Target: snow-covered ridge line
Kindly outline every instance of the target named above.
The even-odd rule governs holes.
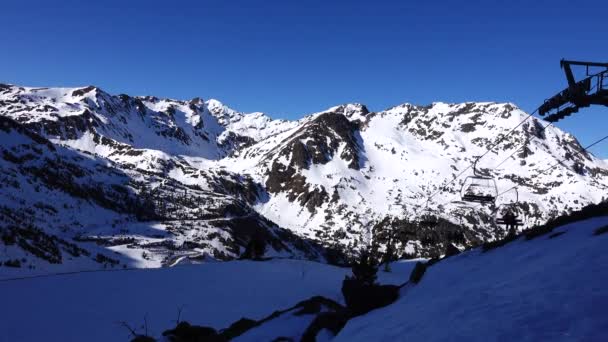
[[[446,234],[420,228],[414,223],[425,211],[421,206],[429,194],[434,193],[487,150],[498,137],[509,132],[529,115],[511,103],[471,102],[456,104],[437,102],[424,106],[403,104],[375,113],[362,104],[344,104],[294,120],[275,120],[261,113],[241,113],[214,99],[174,100],[148,96],[111,95],[96,87],[70,88],[34,88],[0,85],[0,115],[47,139],[62,152],[52,158],[67,158],[74,177],[80,168],[112,184],[116,180],[73,156],[80,155],[123,176],[120,184],[134,201],[154,201],[153,215],[172,219],[171,224],[148,225],[117,223],[94,217],[57,220],[49,233],[68,232],[61,237],[92,241],[100,238],[113,240],[113,250],[127,255],[139,265],[152,265],[127,247],[131,238],[145,243],[146,255],[157,253],[156,266],[163,264],[158,260],[177,260],[171,248],[184,248],[206,253],[212,251],[222,258],[234,258],[245,251],[238,249],[251,238],[251,231],[240,229],[247,216],[256,214],[256,227],[286,228],[300,238],[352,251],[378,237],[378,230],[398,228],[407,232],[398,245],[399,253],[417,256],[432,256],[442,252],[449,242],[464,247],[501,237],[505,230],[493,225],[493,208],[463,202],[459,196],[464,176],[433,197],[430,207],[443,223]],[[479,163],[479,167],[491,172],[500,190],[518,187],[521,213],[527,226],[541,223],[552,217],[601,200],[608,191],[608,167],[606,163],[585,152],[573,136],[554,127],[543,130],[544,122],[533,117],[521,125]],[[25,203],[10,207],[12,211],[34,210],[32,216],[41,222],[48,221],[48,211],[58,216],[71,217],[76,207],[84,205],[78,197],[65,209],[44,195],[32,210],[36,187],[27,184],[41,182],[43,174],[28,174],[21,164],[35,155],[35,142],[29,141],[18,147],[3,139],[0,146],[7,154],[0,157],[7,184],[20,184],[33,192],[24,194],[10,185],[2,193],[0,203]],[[512,192],[497,199],[497,205],[513,202]],[[218,220],[224,216],[241,220],[239,224]],[[497,168],[506,157],[522,146],[521,150]],[[558,165],[544,175],[540,172],[553,163]],[[121,212],[106,215],[124,221]],[[173,211],[174,203],[181,203],[183,210]],[[287,236],[273,236],[272,241],[283,241]],[[183,217],[203,222],[179,222]],[[79,220],[88,221],[84,227],[76,227]],[[38,185],[42,189],[54,184]],[[75,183],[85,182],[75,177]]]

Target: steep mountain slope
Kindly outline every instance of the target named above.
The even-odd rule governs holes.
[[[368,239],[374,228],[398,226],[407,232],[404,242],[410,240],[405,250],[412,254],[438,253],[432,246],[442,245],[448,240],[463,245],[494,238],[503,233],[492,225],[493,209],[460,201],[461,186],[472,170],[451,184],[445,185],[472,164],[477,156],[483,155],[498,137],[509,132],[528,116],[511,104],[480,103],[450,104],[436,103],[426,107],[403,105],[379,113],[371,113],[362,105],[339,106],[301,120],[298,127],[246,148],[239,154],[237,165],[248,165],[234,172],[250,173],[255,180],[265,185],[271,198],[257,206],[259,211],[280,225],[321,240],[344,244],[355,241],[362,231],[368,234],[362,240]],[[529,225],[543,222],[551,217],[601,200],[608,190],[608,171],[601,161],[584,151],[574,137],[553,127],[544,128],[544,123],[536,119],[529,119],[479,162],[479,169],[495,178],[500,193],[517,186],[520,201],[519,206]],[[432,194],[429,208],[439,216],[460,226],[445,224],[446,236],[425,231],[410,222],[425,213],[426,198]],[[497,205],[515,201],[515,189],[499,197]],[[254,158],[256,167],[252,168],[246,160]],[[514,151],[514,156],[501,164]],[[547,165],[559,164],[548,170]]]
[[[3,247],[0,253],[0,261],[11,268],[2,268],[2,275],[10,276],[107,267],[154,267],[171,265],[185,258],[202,258],[209,256],[223,260],[238,257],[252,239],[263,240],[268,245],[267,252],[268,256],[302,257],[323,260],[323,250],[318,246],[301,239],[290,232],[278,227],[251,209],[249,203],[257,197],[256,186],[245,178],[228,173],[207,175],[205,186],[181,183],[164,175],[113,162],[100,156],[54,144],[11,119],[0,117],[0,190],[0,235]]]
[[[93,86],[82,88],[31,88],[0,84],[0,117],[5,128],[1,143],[3,226],[7,236],[18,234],[6,227],[28,220],[51,240],[56,238],[106,259],[107,252],[116,252],[116,262],[138,267],[168,265],[205,255],[221,259],[237,258],[254,237],[269,242],[268,254],[322,259],[326,252],[314,243],[351,250],[378,238],[381,230],[400,229],[398,252],[421,256],[440,255],[449,242],[462,247],[504,235],[504,229],[493,224],[493,208],[465,203],[459,200],[460,185],[471,170],[446,187],[447,183],[465,169],[495,141],[520,123],[527,115],[511,104],[481,103],[415,105],[405,104],[380,112],[371,112],[362,104],[341,105],[294,121],[273,120],[261,113],[243,114],[213,100],[194,99],[187,101],[109,94]],[[544,122],[530,118],[477,164],[480,170],[495,177],[500,192],[518,186],[519,205],[528,226],[601,199],[608,192],[608,171],[607,164],[584,151],[574,137],[553,127],[543,130]],[[425,201],[433,193],[429,206],[442,220],[439,228],[420,227],[414,221],[426,212]],[[11,260],[33,254],[14,242],[2,259]],[[498,204],[514,201],[514,191],[508,191],[498,199]],[[511,152],[516,152],[511,159],[501,163]],[[560,163],[543,173],[552,163]]]
[[[608,238],[608,215],[561,226],[551,233],[528,240],[521,238],[504,246],[484,253],[478,249],[448,258],[428,268],[422,280],[416,285],[402,289],[401,297],[396,303],[351,320],[337,336],[336,341],[422,340],[429,341],[461,340],[474,341],[502,340],[533,341],[545,340],[558,341],[599,341],[604,340],[608,319],[603,309],[608,303],[608,295],[605,284],[608,279],[608,272],[604,266],[608,259],[605,248]]]
[[[214,100],[204,102],[198,98],[187,101],[160,99],[151,96],[141,97],[132,97],[125,95],[112,96],[93,86],[82,88],[30,88],[5,85],[0,85],[0,114],[19,122],[50,139],[75,148],[115,159],[137,156],[143,150],[152,150],[161,152],[166,155],[182,155],[212,160],[225,157],[239,146],[265,137],[291,124],[273,120],[260,113],[255,113],[246,116],[231,109]]]

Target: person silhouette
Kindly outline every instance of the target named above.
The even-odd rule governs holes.
[[[516,229],[518,224],[517,219],[517,215],[516,215],[510,210],[503,215],[503,221],[508,231],[510,236],[514,236],[516,233]]]

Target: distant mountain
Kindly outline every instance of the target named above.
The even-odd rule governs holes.
[[[8,247],[3,260],[26,258],[25,267],[31,266],[43,272],[55,263],[81,268],[99,264],[154,267],[205,258],[229,259],[241,256],[254,239],[267,243],[266,255],[324,260],[337,257],[320,246],[351,250],[378,237],[378,231],[388,228],[401,229],[399,252],[414,256],[439,255],[449,242],[464,247],[504,235],[504,229],[494,226],[492,208],[462,202],[459,194],[463,182],[470,170],[451,184],[444,186],[528,115],[510,103],[477,103],[416,105],[404,104],[379,112],[371,112],[362,104],[345,104],[294,121],[274,120],[261,113],[240,113],[215,100],[194,99],[187,101],[109,94],[96,87],[72,88],[32,88],[0,84],[1,158],[0,224]],[[499,193],[517,186],[520,209],[529,225],[601,200],[608,191],[608,164],[585,152],[574,137],[552,126],[543,131],[544,122],[534,118],[517,128],[479,162],[479,169],[495,178]],[[426,228],[415,224],[418,217],[432,211],[442,221],[439,228]],[[498,199],[498,204],[514,202],[516,194],[512,189]],[[427,210],[425,204],[427,197],[434,193]],[[513,157],[497,167],[513,151]]]

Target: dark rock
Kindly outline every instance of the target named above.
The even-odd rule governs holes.
[[[421,262],[417,262],[415,266],[410,275],[409,282],[410,282],[414,284],[418,284],[423,277],[425,273],[427,268],[426,264]]]
[[[445,253],[445,257],[448,257],[459,254],[460,252],[460,251],[457,247],[450,243],[449,243],[446,248]]]
[[[600,235],[608,233],[608,225],[597,229],[594,231],[594,235]]]
[[[208,327],[191,325],[187,322],[181,322],[173,329],[165,331],[162,335],[167,337],[169,341],[174,342],[222,342],[229,340],[219,334],[215,329]]]
[[[228,340],[230,340],[241,335],[247,331],[257,326],[258,326],[258,322],[247,318],[242,318],[230,325],[230,327],[225,329],[221,331],[221,335]]]
[[[355,279],[346,278],[343,282],[342,291],[348,309],[351,316],[356,316],[364,314],[374,309],[386,306],[397,300],[399,296],[399,286],[393,285],[373,285],[365,284]]]
[[[350,318],[350,317],[346,311],[340,311],[336,312],[327,312],[321,313],[315,317],[315,318],[307,328],[304,333],[301,340],[303,342],[312,342],[316,341],[316,337],[321,330],[326,329],[332,332],[334,336],[338,334],[340,330],[344,327]]]
[[[82,96],[85,94],[97,89],[95,86],[87,86],[87,87],[75,90],[72,92],[72,96]]]
[[[286,192],[289,200],[293,201],[297,200],[313,214],[324,203],[330,200],[328,192],[322,187],[312,187],[307,183],[306,178],[299,173],[299,169],[307,169],[314,164],[325,164],[334,158],[340,146],[345,145],[339,157],[348,162],[348,167],[359,171],[361,150],[358,124],[350,121],[343,114],[335,113],[323,113],[296,132],[288,139],[288,143],[279,150],[272,151],[267,158],[275,157],[268,173],[268,177],[265,184],[268,192],[273,193]],[[290,162],[286,166],[280,161],[282,157]],[[306,139],[306,143],[301,142]]]

